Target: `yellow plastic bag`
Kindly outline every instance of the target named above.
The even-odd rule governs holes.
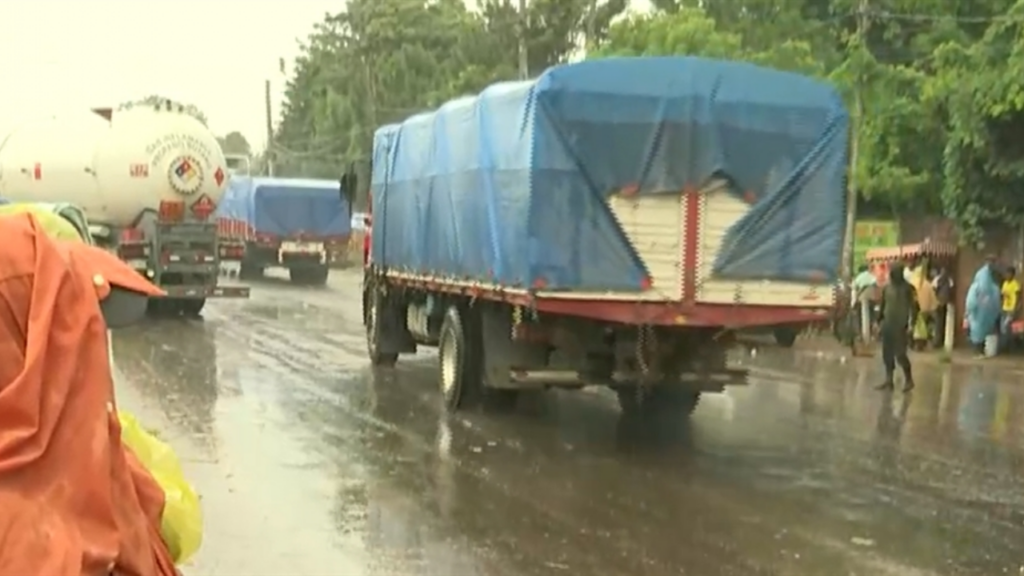
[[[13,215],[25,213],[31,213],[37,219],[44,230],[51,239],[58,240],[82,241],[81,236],[72,224],[57,214],[53,213],[50,209],[28,203],[0,205],[0,216]]]
[[[144,429],[132,414],[119,410],[119,418],[122,429],[122,441],[148,470],[163,490],[165,501],[161,522],[161,534],[175,563],[183,563],[196,553],[202,542],[202,515],[198,496],[185,478],[178,459],[172,448]]]

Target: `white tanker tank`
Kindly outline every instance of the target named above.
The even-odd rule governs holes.
[[[225,190],[228,173],[224,155],[213,133],[195,118],[179,110],[139,106],[125,111],[96,110],[53,117],[26,124],[9,133],[0,144],[0,197],[13,201],[66,202],[81,206],[91,223],[117,228],[131,227],[145,210],[158,210],[161,201],[184,201],[187,207],[194,205],[205,196],[213,206],[220,202]]]

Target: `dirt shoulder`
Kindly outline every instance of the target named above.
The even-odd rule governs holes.
[[[1008,369],[1024,371],[1024,356],[1019,353],[1011,353],[991,358],[977,358],[973,350],[966,348],[957,348],[950,355],[940,350],[932,350],[917,352],[911,352],[910,356],[913,362],[918,363],[952,364],[961,365],[993,366],[1002,369]],[[848,359],[855,356],[861,358],[880,358],[880,348],[877,344],[859,352],[855,355],[850,348],[842,345],[833,338],[826,336],[801,337],[793,346],[794,352],[839,360]]]

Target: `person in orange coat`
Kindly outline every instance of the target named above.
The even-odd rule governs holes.
[[[122,443],[108,353],[107,327],[129,322],[144,313],[146,297],[163,293],[108,252],[81,243],[51,239],[33,214],[0,216],[0,357],[0,576],[174,576],[176,570],[159,533],[164,496],[160,486]]]

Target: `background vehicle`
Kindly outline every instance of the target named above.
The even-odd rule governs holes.
[[[848,117],[839,95],[829,86],[806,77],[742,64],[691,58],[624,58],[590,61],[551,68],[534,81],[503,83],[376,131],[372,153],[372,255],[364,277],[364,318],[372,363],[385,366],[422,345],[439,346],[439,382],[450,410],[476,400],[510,407],[521,389],[602,385],[615,389],[624,410],[675,414],[692,412],[701,393],[745,381],[745,372],[727,368],[726,351],[736,329],[801,323],[828,317],[843,238]]]
[[[235,177],[230,180],[227,192],[216,214],[223,242],[243,247],[240,275],[244,278],[260,277],[267,267],[280,266],[288,269],[292,282],[315,284],[325,284],[331,266],[346,259],[351,231],[350,208],[340,191],[338,181],[300,179]]]
[[[109,249],[166,291],[168,296],[152,303],[165,311],[199,314],[207,297],[248,297],[248,287],[218,285],[220,258],[232,256],[222,252],[211,216],[222,196],[228,179],[223,154],[213,134],[202,123],[178,109],[139,106],[126,110],[101,109],[48,118],[21,127],[7,135],[0,146],[0,195],[13,201],[69,203],[80,207],[90,222],[90,233],[97,244]]]
[[[252,159],[248,155],[238,154],[225,154],[225,159],[227,171],[230,177],[241,176],[252,176]]]

